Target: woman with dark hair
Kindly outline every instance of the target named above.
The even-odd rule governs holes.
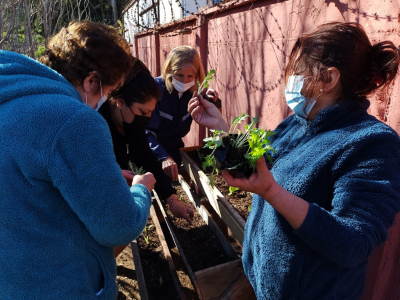
[[[317,28],[313,33],[302,35],[293,48],[286,71],[286,86],[285,93],[287,104],[295,113],[283,121],[276,129],[271,141],[277,153],[270,153],[274,162],[271,171],[267,167],[264,157],[257,162],[257,172],[248,178],[234,178],[225,170],[221,172],[227,184],[254,193],[250,215],[246,223],[242,260],[245,271],[259,299],[359,299],[363,292],[368,260],[376,247],[385,241],[396,214],[400,209],[400,139],[395,131],[367,113],[369,102],[365,96],[392,83],[396,75],[400,60],[399,51],[389,40],[372,45],[362,27],[355,23],[328,23]],[[189,110],[196,122],[217,129],[227,130],[228,126],[216,108],[200,96],[189,101]]]
[[[22,55],[0,50],[0,166],[1,170],[0,183],[0,237],[0,299],[116,299],[118,292],[116,281],[116,264],[113,252],[113,247],[129,243],[141,233],[147,222],[151,201],[150,191],[156,183],[151,173],[133,178],[133,185],[129,188],[115,159],[111,137],[106,121],[93,109],[98,106],[99,100],[123,83],[125,77],[130,71],[133,60],[127,43],[115,28],[88,21],[72,23],[52,38],[40,63]]]
[[[125,178],[135,175],[127,170],[132,166],[143,169],[153,174],[156,180],[155,189],[158,194],[168,203],[170,211],[177,217],[186,219],[190,224],[193,217],[193,208],[180,201],[175,190],[171,185],[170,180],[163,171],[160,163],[155,155],[150,148],[146,136],[145,128],[149,124],[151,117],[151,113],[155,109],[156,103],[160,96],[158,86],[147,67],[138,59],[136,59],[130,75],[122,87],[111,94],[112,98],[100,108],[99,112],[107,122],[110,129],[113,142],[114,150],[117,162],[123,171]],[[116,257],[126,246],[122,246],[116,248],[114,252]]]

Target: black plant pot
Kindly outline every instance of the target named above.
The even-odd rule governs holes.
[[[249,144],[246,142],[242,147],[238,148],[231,143],[236,140],[237,134],[231,134],[223,138],[223,145],[215,150],[214,155],[216,159],[217,168],[221,170],[228,169],[230,174],[235,178],[250,177],[253,172],[253,170],[250,166],[247,159],[245,157],[249,147]],[[234,169],[230,169],[234,167]]]

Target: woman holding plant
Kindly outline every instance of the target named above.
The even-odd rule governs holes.
[[[134,174],[139,173],[143,170],[153,173],[156,180],[155,190],[169,205],[170,210],[174,216],[186,219],[190,224],[193,217],[193,208],[180,201],[175,190],[172,186],[169,179],[162,170],[161,165],[154,154],[151,150],[146,138],[145,128],[149,123],[151,118],[151,114],[155,107],[160,95],[157,84],[147,68],[140,59],[135,59],[131,73],[125,81],[124,85],[111,93],[112,98],[99,109],[99,112],[107,122],[111,133],[115,155],[117,162],[125,174],[125,178],[133,179]],[[116,248],[114,252],[116,257],[125,247],[124,246]],[[127,170],[134,168],[133,172]]]
[[[134,178],[132,187],[128,187],[114,156],[111,136],[106,122],[95,110],[100,100],[123,82],[126,76],[130,72],[133,60],[128,45],[115,28],[88,21],[71,23],[52,38],[40,63],[22,55],[0,50],[0,162],[2,173],[0,177],[0,226],[1,230],[0,257],[0,299],[116,299],[118,292],[116,281],[116,264],[112,247],[128,243],[138,236],[146,225],[151,204],[151,190],[155,183],[153,175],[149,173]]]
[[[269,172],[263,157],[258,161],[256,172],[248,178],[233,178],[226,169],[221,173],[229,185],[254,193],[251,211],[246,224],[242,258],[245,271],[259,299],[359,299],[363,292],[368,260],[377,245],[385,241],[396,214],[400,209],[400,139],[396,132],[367,113],[369,102],[365,96],[393,82],[400,62],[399,50],[389,40],[372,45],[362,27],[355,23],[330,23],[320,26],[312,33],[301,36],[294,46],[286,70],[286,84],[285,95],[288,106],[295,112],[279,125],[270,139],[276,153],[270,153],[274,164]],[[203,125],[221,130],[229,130],[218,110],[199,96],[190,101],[189,108],[194,120]]]
[[[151,116],[151,120],[146,132],[148,141],[152,150],[156,155],[158,160],[162,163],[162,167],[165,173],[174,181],[178,180],[178,170],[181,164],[180,148],[184,146],[182,139],[190,130],[192,122],[192,117],[187,111],[188,102],[192,98],[193,92],[199,88],[199,82],[203,82],[205,76],[199,53],[196,49],[190,46],[180,46],[173,49],[168,55],[164,64],[161,77],[154,78],[158,85],[161,95],[160,101],[157,102],[155,109]],[[205,97],[216,101],[218,98],[218,93],[214,90],[210,89],[206,90]]]

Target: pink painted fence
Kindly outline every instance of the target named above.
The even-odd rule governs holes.
[[[137,34],[135,40],[136,53],[149,67],[153,75],[159,76],[163,62],[170,50],[179,45],[193,45],[200,51],[203,63],[207,70],[216,69],[216,80],[212,85],[221,95],[223,116],[229,122],[236,116],[244,112],[252,116],[259,115],[262,128],[273,129],[291,113],[285,102],[284,95],[284,70],[291,48],[296,40],[302,33],[311,31],[320,24],[331,21],[352,21],[362,24],[373,42],[389,39],[400,46],[400,1],[372,1],[307,0],[277,1],[241,0],[233,4],[229,2],[221,7],[209,8],[200,15],[191,16],[181,21],[165,25],[156,32],[146,32]],[[370,261],[366,289],[363,300],[377,300],[400,299],[400,214],[391,230],[388,241],[377,249]],[[372,97],[370,113],[389,125],[400,134],[400,76],[387,93],[378,94]],[[200,145],[206,132],[193,123],[191,132],[185,139],[185,146]],[[184,27],[193,28],[191,34],[181,35],[177,33]]]

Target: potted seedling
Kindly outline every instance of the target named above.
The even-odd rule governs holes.
[[[214,185],[213,178],[214,171],[227,169],[233,177],[249,177],[252,173],[256,171],[256,161],[265,154],[268,160],[272,162],[272,158],[267,151],[275,151],[270,144],[269,138],[274,132],[255,127],[258,121],[257,117],[253,118],[251,123],[246,125],[243,133],[236,127],[249,116],[244,114],[234,118],[228,132],[216,130],[210,130],[214,135],[204,139],[205,144],[204,148],[212,150],[211,154],[207,155],[203,164],[203,170],[211,166],[213,170],[209,178],[212,186]]]

